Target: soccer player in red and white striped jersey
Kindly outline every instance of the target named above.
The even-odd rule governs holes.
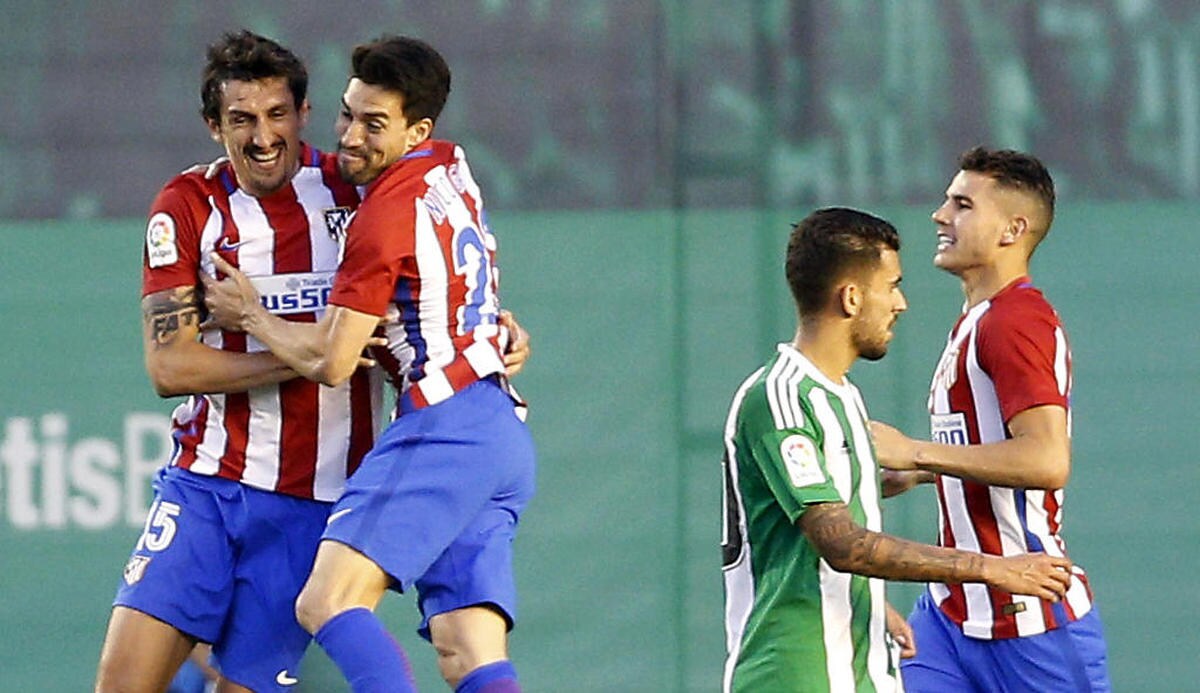
[[[362,370],[343,387],[326,391],[307,381],[243,334],[201,329],[199,275],[214,271],[209,255],[215,251],[252,274],[289,320],[314,320],[323,308],[340,248],[326,221],[325,210],[356,207],[359,192],[339,179],[333,159],[304,144],[299,137],[308,114],[306,69],[294,54],[264,37],[244,32],[226,35],[210,47],[201,90],[202,114],[214,140],[223,146],[229,161],[208,178],[200,171],[185,172],[166,184],[151,206],[143,264],[143,318],[146,368],[161,396],[192,395],[173,415],[175,447],[170,465],[159,473],[155,499],[118,591],[98,670],[96,690],[163,690],[196,641],[211,643],[228,690],[275,690],[290,681],[305,645],[304,632],[289,614],[331,504],[373,440],[380,390]],[[275,637],[265,638],[248,627],[270,629]],[[260,569],[272,563],[274,577]]]
[[[872,424],[881,465],[912,475],[935,475],[940,510],[939,541],[944,546],[1001,556],[1033,551],[1065,557],[1066,545],[1062,535],[1064,489],[1071,464],[1070,429],[1071,357],[1061,319],[1029,277],[1029,258],[1050,229],[1056,196],[1051,175],[1037,158],[1014,151],[976,148],[964,153],[941,206],[932,214],[939,233],[934,265],[960,278],[966,297],[965,309],[951,331],[932,380],[929,401],[932,442],[917,442],[881,422]],[[912,624],[919,654],[902,665],[908,691],[981,690],[1101,691],[1110,688],[1101,624],[1084,571],[1076,565],[1066,597],[1059,603],[1014,595],[979,584],[953,585],[931,583],[913,611]]]
[[[224,677],[221,690],[282,690],[295,683],[295,668],[310,637],[294,618],[294,602],[308,574],[332,504],[373,443],[382,415],[382,372],[360,368],[336,388],[305,380],[245,333],[201,328],[199,276],[214,274],[213,252],[251,277],[267,309],[288,321],[314,322],[324,313],[340,258],[345,227],[361,196],[358,187],[342,180],[334,155],[320,153],[299,139],[308,114],[306,69],[293,53],[264,37],[242,32],[227,35],[210,47],[201,94],[203,115],[214,140],[223,146],[228,161],[205,172],[193,169],[168,181],[151,206],[143,265],[143,312],[146,367],[160,396],[192,395],[173,416],[175,447],[168,467],[158,474],[155,500],[118,592],[97,675],[97,690],[163,691],[196,641],[209,642]],[[507,356],[523,361],[527,351]]]
[[[160,232],[173,239],[166,262],[151,253],[145,258],[143,292],[151,303],[163,292],[193,291],[199,273],[216,274],[210,256],[214,251],[252,277],[270,310],[288,320],[314,322],[324,311],[340,256],[338,219],[358,206],[358,191],[338,176],[335,157],[298,142],[292,179],[268,194],[240,184],[233,165],[225,164],[209,179],[201,172],[186,173],[170,181],[151,207],[151,233]],[[323,501],[336,501],[346,478],[372,444],[382,388],[370,370],[359,369],[347,383],[330,389],[298,377],[266,352],[264,347],[240,332],[205,330],[176,355],[180,359],[221,359],[237,364],[243,354],[262,354],[261,362],[269,365],[262,382],[204,382],[200,388],[212,393],[193,396],[175,412],[174,422],[177,445],[171,464],[198,474],[231,479],[259,489]],[[151,351],[150,363],[166,377],[180,377],[180,368]],[[213,370],[214,378],[237,371]],[[161,394],[177,394],[173,387]]]
[[[368,187],[348,231],[346,247],[325,315],[313,325],[290,322],[266,311],[251,280],[216,254],[213,261],[230,279],[219,283],[205,279],[206,305],[220,325],[245,330],[306,378],[336,386],[352,375],[358,356],[384,318],[387,348],[374,350],[399,393],[397,415],[350,480],[330,516],[310,578],[297,601],[297,617],[344,674],[354,691],[412,691],[405,656],[373,611],[387,589],[415,590],[423,617],[420,632],[434,644],[443,678],[458,691],[512,693],[520,690],[507,653],[507,632],[516,620],[511,545],[521,511],[534,492],[534,448],[504,374],[494,238],[483,213],[482,197],[460,146],[430,137],[450,88],[450,70],[436,50],[417,39],[388,36],[356,48],[339,118],[338,168],[345,179]]]

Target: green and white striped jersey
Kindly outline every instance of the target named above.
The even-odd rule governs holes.
[[[727,653],[723,690],[762,693],[900,691],[899,675],[885,633],[884,581],[832,570],[796,525],[801,515],[811,504],[841,501],[847,505],[855,521],[870,530],[881,531],[879,474],[869,434],[867,413],[859,391],[847,380],[841,385],[832,382],[790,344],[780,344],[777,354],[743,383],[735,396],[725,427],[723,564],[726,598]]]

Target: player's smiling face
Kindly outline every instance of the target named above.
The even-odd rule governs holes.
[[[930,215],[937,226],[937,243],[934,260],[935,266],[957,275],[976,267],[981,267],[990,263],[999,245],[999,239],[1011,219],[1006,204],[1006,192],[998,186],[994,179],[981,173],[970,171],[960,171],[947,187],[944,203]]]
[[[301,146],[300,134],[307,117],[308,105],[305,101],[298,110],[285,77],[273,77],[251,81],[229,80],[222,83],[220,121],[208,123],[214,139],[224,146],[240,187],[248,193],[258,197],[269,195],[287,184],[298,169]]]
[[[400,93],[352,77],[343,96],[343,103],[336,122],[336,131],[339,139],[338,158],[339,172],[345,181],[357,185],[364,185],[371,182],[405,154],[426,140],[432,131],[433,123],[426,117],[410,124],[403,114],[404,98]]]

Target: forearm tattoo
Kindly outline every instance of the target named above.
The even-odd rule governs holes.
[[[854,522],[848,510],[842,504],[820,504],[807,509],[802,519],[802,529],[828,563],[837,570],[887,579],[899,580],[960,582],[982,580],[983,559],[981,555],[926,545],[880,533],[868,531]]]
[[[145,297],[142,303],[143,323],[152,335],[154,345],[158,348],[164,347],[174,342],[178,337],[181,328],[200,325],[199,297],[195,287],[181,287],[174,290],[155,293]]]

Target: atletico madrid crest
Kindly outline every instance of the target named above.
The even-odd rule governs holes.
[[[142,579],[146,568],[151,559],[151,556],[137,555],[133,555],[125,566],[123,572],[123,577],[126,583],[130,585],[134,584]]]
[[[353,212],[350,207],[340,206],[339,207],[327,208],[323,210],[323,215],[327,230],[332,238],[339,241],[345,237],[346,230],[353,216]]]

